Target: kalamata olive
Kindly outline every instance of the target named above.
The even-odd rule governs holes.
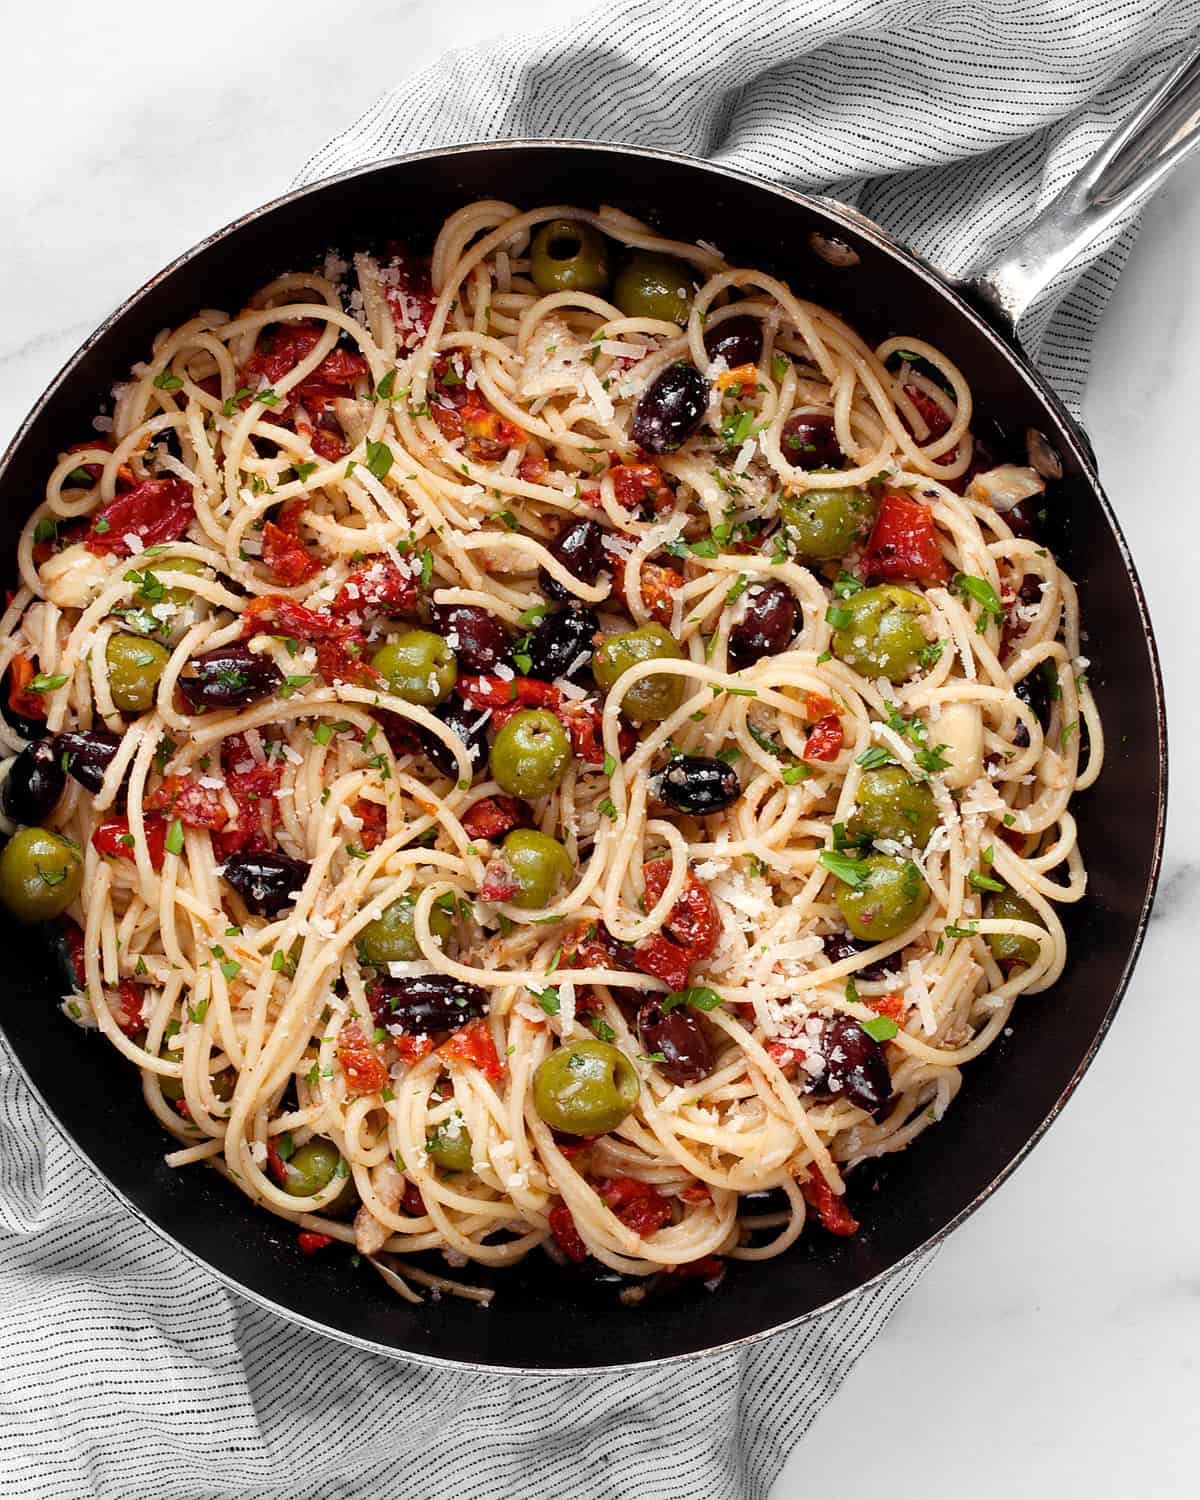
[[[678,361],[664,369],[642,395],[634,414],[631,433],[634,442],[646,452],[660,454],[676,451],[698,428],[706,412],[709,398],[709,385],[693,364]]]
[[[552,556],[584,584],[594,585],[601,571],[611,566],[611,561],[603,546],[603,540],[607,532],[594,520],[585,518],[571,522],[547,548]],[[540,586],[549,599],[568,600],[576,596],[542,569],[539,575]]]
[[[293,904],[310,871],[310,865],[304,861],[275,852],[235,852],[226,859],[221,873],[242,899],[248,909],[258,915],[273,917]]]
[[[820,1046],[824,1057],[824,1069],[813,1085],[813,1093],[833,1097],[844,1096],[857,1106],[872,1113],[886,1104],[892,1093],[891,1077],[882,1048],[853,1018],[841,1016],[836,1018],[824,1029]]]
[[[511,665],[509,634],[503,621],[487,609],[478,606],[459,604],[434,604],[429,608],[434,629],[445,638],[456,656],[460,670],[470,674],[491,674],[499,664]]]
[[[1040,529],[1036,514],[1032,508],[1034,500],[1020,500],[1003,513],[1003,518],[1015,535],[1020,538],[1037,541],[1039,537]]]
[[[731,628],[728,639],[729,664],[736,670],[750,665],[765,656],[773,656],[787,649],[802,622],[801,607],[792,592],[781,582],[773,581],[760,585],[751,585],[744,597],[740,617]]]
[[[838,963],[875,944],[861,943],[845,932],[835,932],[823,935],[822,942],[825,957],[832,963]],[[899,958],[888,958],[866,966],[855,971],[855,978],[868,982],[880,981],[895,973],[901,961]]]
[[[456,694],[433,710],[434,715],[466,743],[473,771],[478,772],[485,765],[488,755],[486,729],[490,716],[488,712],[471,705]],[[421,728],[419,734],[423,751],[436,768],[446,776],[458,777],[458,763],[445,744],[427,729]]]
[[[762,323],[758,318],[748,315],[736,315],[713,326],[706,334],[704,340],[705,349],[713,360],[724,358],[728,370],[747,364],[757,365],[762,353],[763,343]]]
[[[415,1036],[452,1031],[485,1014],[488,1006],[487,994],[480,987],[445,974],[429,974],[395,978],[381,978],[371,985],[367,997],[377,1026],[399,1026],[406,1035]]]
[[[742,788],[736,772],[732,766],[715,757],[678,755],[670,761],[657,781],[657,792],[662,801],[682,812],[698,816],[703,816],[726,809],[740,796]]]
[[[234,642],[192,658],[184,675],[179,676],[178,688],[192,709],[236,707],[247,705],[272,695],[283,682],[282,675],[269,655],[252,652],[246,643]]]
[[[42,740],[29,745],[13,760],[0,792],[0,803],[6,816],[14,822],[23,825],[39,825],[50,814],[62,795],[67,778],[53,740]]]
[[[1042,662],[1017,682],[1015,689],[1016,695],[1034,711],[1044,729],[1048,723],[1053,690],[1057,687],[1056,670],[1052,662]]]
[[[65,731],[56,736],[54,743],[60,764],[65,756],[66,771],[88,791],[94,794],[101,790],[105,774],[121,744],[122,736],[103,730]]]
[[[526,675],[548,681],[563,678],[576,684],[585,680],[590,670],[595,637],[599,631],[599,622],[595,611],[584,605],[573,603],[544,617],[531,633],[527,648],[529,666]]]
[[[786,461],[806,470],[840,468],[844,460],[844,454],[837,440],[834,421],[832,414],[797,413],[784,424],[779,450]]]
[[[657,1063],[660,1072],[675,1085],[686,1086],[707,1077],[713,1069],[713,1050],[699,1018],[684,1004],[665,1012],[658,996],[644,1001],[638,1013],[637,1022],[639,1039],[647,1054],[661,1054],[664,1060]]]
[[[12,685],[11,669],[0,682],[0,711],[6,723],[25,741],[36,741],[45,738],[48,732],[44,719],[26,717],[13,708],[10,703],[10,696]]]

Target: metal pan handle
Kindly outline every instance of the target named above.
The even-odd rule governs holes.
[[[961,283],[961,290],[1010,336],[1024,311],[1085,248],[1162,180],[1200,141],[1200,51],[1192,52],[1103,145],[1096,155],[1036,217],[997,261]]]

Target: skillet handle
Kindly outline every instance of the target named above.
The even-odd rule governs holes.
[[[1085,248],[1149,192],[1200,142],[1200,50],[1190,54],[1108,140],[1091,160],[1037,216],[999,259],[959,285],[961,290],[1006,334],[1014,337],[1017,320]]]

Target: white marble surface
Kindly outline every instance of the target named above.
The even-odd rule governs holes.
[[[834,1486],[854,1494],[1009,1496],[1194,1496],[1200,1457],[1197,1356],[1200,1345],[1200,1196],[1196,1189],[1196,978],[1184,955],[1195,898],[1200,716],[1195,660],[1195,393],[1200,387],[1200,301],[1194,276],[1200,232],[1200,161],[1170,184],[1151,207],[1137,252],[1105,321],[1085,411],[1108,486],[1142,573],[1163,653],[1172,728],[1174,805],[1160,902],[1139,970],[1112,1035],[1061,1121],[1013,1180],[954,1237],[788,1464],[774,1500]],[[309,153],[393,82],[455,44],[539,24],[538,0],[459,0],[453,7],[391,0],[292,0],[285,9],[211,0],[199,11],[140,1],[57,0],[54,5],[6,7],[6,82],[0,94],[0,203],[0,444],[6,440],[59,363],[127,291],[211,228],[282,190]],[[585,8],[572,0],[555,17]]]

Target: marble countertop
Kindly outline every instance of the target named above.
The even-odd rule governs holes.
[[[1151,205],[1135,255],[1103,323],[1084,415],[1142,576],[1162,651],[1171,719],[1174,801],[1160,897],[1140,966],[1110,1038],[1060,1121],[1014,1179],[955,1235],[791,1458],[773,1497],[792,1500],[817,1483],[850,1482],[855,1493],[1009,1495],[1192,1496],[1200,1457],[1197,1360],[1200,1338],[1200,1194],[1195,1193],[1194,1059],[1196,983],[1185,964],[1188,912],[1195,918],[1197,804],[1187,777],[1200,774],[1200,711],[1195,662],[1194,436],[1200,373],[1200,299],[1195,290],[1195,247],[1200,239],[1200,161],[1180,172]],[[538,0],[463,0],[449,8],[408,0],[292,0],[286,11],[208,0],[202,18],[141,1],[57,0],[53,6],[13,8],[5,18],[9,66],[0,100],[0,136],[10,143],[0,168],[6,227],[0,250],[0,445],[61,363],[128,290],[212,228],[283,190],[309,154],[385,89],[450,46],[540,24]],[[584,8],[571,0],[556,19]]]

